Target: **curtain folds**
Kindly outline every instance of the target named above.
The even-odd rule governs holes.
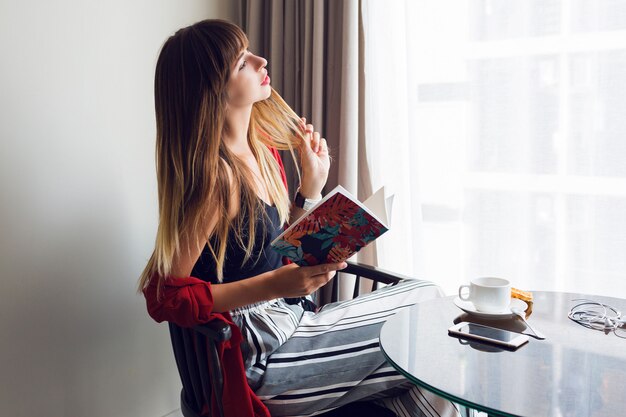
[[[325,193],[340,184],[363,201],[372,194],[372,187],[366,150],[365,83],[363,33],[361,14],[361,0],[326,1],[322,0],[241,0],[240,25],[248,35],[251,50],[267,58],[273,86],[300,116],[306,117],[327,141],[331,151],[332,162]],[[283,155],[291,194],[298,186],[296,172],[290,155]],[[377,266],[376,248],[374,243],[357,254],[358,261]]]
[[[241,0],[240,24],[249,37],[251,50],[269,59],[268,69],[272,77],[272,85],[294,109],[299,114],[307,118],[328,141],[333,159],[326,192],[340,184],[360,198],[368,197],[372,187],[361,178],[368,178],[366,157],[362,135],[363,117],[361,103],[365,96],[359,88],[364,73],[361,53],[362,34],[359,30],[359,0],[325,1],[299,0]],[[295,171],[290,163],[290,156],[284,156],[291,192],[297,188]]]

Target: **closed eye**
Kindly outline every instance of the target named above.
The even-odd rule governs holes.
[[[246,49],[240,54],[237,60],[238,61],[246,55],[249,51]],[[240,64],[239,71],[240,71],[244,68],[247,62],[244,60],[241,65]]]

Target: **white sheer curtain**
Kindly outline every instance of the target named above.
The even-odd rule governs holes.
[[[421,216],[417,178],[415,170],[415,133],[411,128],[412,106],[417,84],[411,85],[411,65],[408,54],[410,39],[407,35],[408,28],[404,19],[398,17],[405,16],[407,9],[406,1],[375,1],[363,0],[361,4],[361,16],[363,27],[364,92],[364,125],[366,154],[373,192],[385,185],[387,195],[394,195],[390,229],[376,244],[378,266],[394,271],[415,275],[420,273],[422,252],[419,241],[423,234],[421,228]]]
[[[462,281],[478,276],[502,276],[511,279],[515,286],[526,289],[565,290],[626,297],[626,0],[543,0],[514,2],[507,0],[419,0],[363,1],[367,90],[367,144],[374,191],[380,183],[392,185],[397,197],[391,233],[378,240],[379,266],[399,270],[437,281],[451,295]]]

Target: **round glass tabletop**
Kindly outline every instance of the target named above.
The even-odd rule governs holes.
[[[451,296],[417,304],[401,311],[387,321],[381,330],[380,339],[382,351],[392,365],[414,383],[453,401],[495,416],[541,416],[594,417],[623,415],[626,396],[626,340],[614,334],[588,329],[568,319],[567,314],[576,303],[572,299],[587,298],[611,305],[626,314],[626,300],[606,297],[554,292],[534,292],[533,312],[527,320],[548,337],[544,340],[531,339],[514,352],[449,336],[447,329],[456,323],[468,321],[520,332],[531,333],[520,319],[488,320],[465,313],[455,306]],[[626,330],[621,330],[621,335],[626,336]]]

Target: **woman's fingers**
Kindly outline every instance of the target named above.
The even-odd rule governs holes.
[[[334,271],[340,270],[347,267],[347,262],[340,262],[338,263],[331,263],[318,265],[311,267],[311,275],[319,275]]]
[[[321,138],[319,146],[320,150],[322,154],[327,153],[328,153],[328,149],[327,142],[325,138]]]
[[[320,149],[320,133],[314,130],[314,126],[311,124],[306,124],[304,132],[306,143],[309,147],[314,153],[318,153]]]
[[[313,153],[318,154],[323,153],[328,151],[326,140],[322,138],[320,133],[314,130],[314,127],[311,123],[307,124],[305,117],[300,117],[300,127],[302,131],[304,139],[302,145],[308,147]]]
[[[277,296],[284,297],[291,297],[307,295],[315,291],[332,279],[335,275],[337,270],[341,270],[348,265],[344,262],[334,263],[311,266],[299,267],[295,264],[290,264],[282,267],[272,273],[276,280],[269,281],[276,287],[273,291]]]
[[[318,153],[320,148],[320,133],[318,132],[314,132],[313,135],[311,142],[311,146],[312,150],[316,153]]]
[[[315,286],[315,290],[326,284],[329,281],[335,276],[338,270],[341,270],[347,267],[347,263],[343,262],[338,263],[324,264],[311,267],[312,278],[316,281]]]
[[[302,118],[303,122],[301,125],[302,132],[303,136],[303,141],[302,145],[311,148],[311,145],[313,133],[313,126],[310,124],[306,124],[306,119]]]

